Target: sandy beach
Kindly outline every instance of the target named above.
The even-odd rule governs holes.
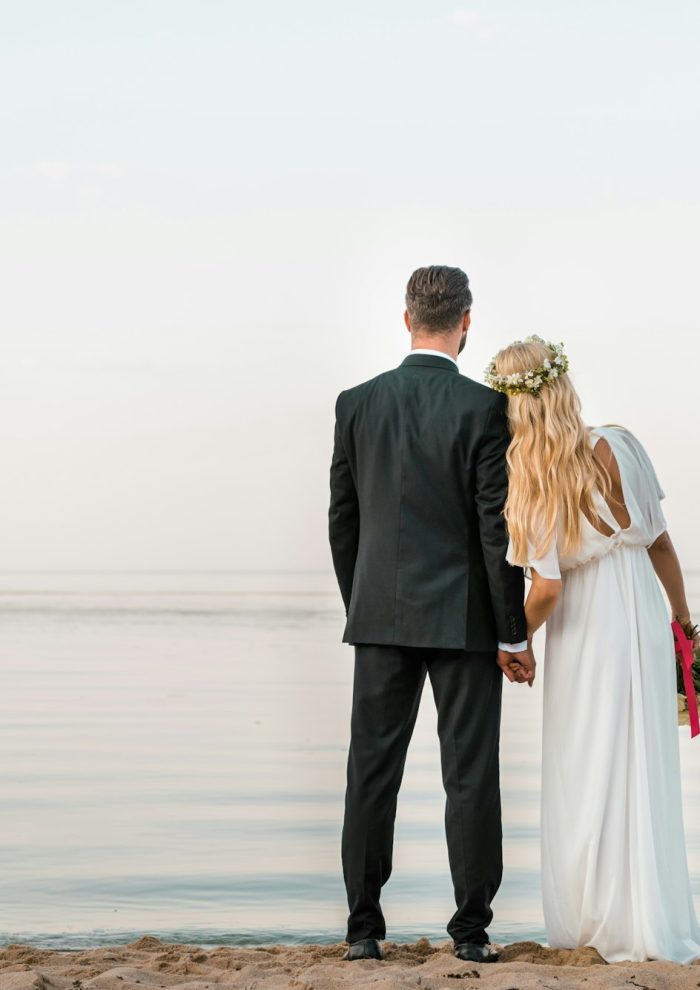
[[[385,941],[386,960],[343,961],[346,944],[289,946],[273,945],[250,948],[204,948],[194,945],[168,943],[148,935],[125,945],[72,951],[44,950],[16,943],[0,949],[0,990],[138,990],[176,987],[180,990],[212,990],[216,987],[249,990],[327,990],[371,987],[375,990],[397,990],[408,987],[435,990],[454,987],[505,990],[596,988],[643,988],[647,990],[695,990],[700,984],[700,965],[682,966],[661,962],[606,964],[593,949],[559,950],[545,948],[531,941],[507,945],[498,964],[480,965],[459,961],[452,954],[450,941],[431,944],[426,938],[409,945]]]

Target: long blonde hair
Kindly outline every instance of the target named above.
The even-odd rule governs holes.
[[[568,374],[564,373],[543,386],[538,396],[525,392],[508,395],[508,415],[512,438],[507,453],[509,490],[504,512],[513,546],[513,562],[524,566],[528,559],[528,537],[533,544],[535,557],[541,557],[548,549],[561,522],[563,545],[559,549],[561,556],[577,551],[581,544],[581,511],[592,521],[598,518],[593,499],[593,492],[596,488],[606,496],[610,493],[611,481],[608,472],[594,457],[587,429],[581,417],[581,402]],[[553,359],[553,351],[545,344],[532,341],[515,343],[501,350],[495,358],[495,371],[502,376],[541,367],[545,359]]]

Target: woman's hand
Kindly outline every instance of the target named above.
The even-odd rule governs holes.
[[[680,616],[676,615],[675,618],[683,630],[687,638],[691,640],[694,651],[700,649],[700,626],[694,624],[690,616],[686,615]]]

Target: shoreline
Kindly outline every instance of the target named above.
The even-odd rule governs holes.
[[[250,947],[223,946],[207,950],[196,944],[164,942],[147,934],[130,943],[85,949],[41,949],[19,942],[0,948],[0,990],[139,990],[177,987],[181,990],[228,990],[328,990],[372,987],[376,990],[403,990],[408,987],[432,990],[454,987],[457,979],[461,988],[489,987],[493,990],[525,990],[556,987],[562,990],[615,990],[637,986],[652,990],[695,990],[700,984],[700,960],[689,965],[657,961],[607,964],[593,948],[553,949],[531,942],[514,942],[502,948],[501,960],[494,964],[478,964],[455,959],[451,940],[432,943],[424,937],[413,943],[383,942],[386,960],[343,961],[346,944],[273,944]]]

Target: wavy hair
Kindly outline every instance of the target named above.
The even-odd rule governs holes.
[[[538,397],[526,392],[508,395],[508,417],[512,438],[507,453],[509,489],[504,512],[513,546],[513,562],[524,566],[528,559],[528,537],[533,544],[535,558],[545,554],[561,523],[564,544],[559,549],[562,556],[576,552],[581,546],[581,511],[592,521],[599,518],[592,497],[596,488],[606,497],[611,491],[611,478],[605,467],[594,458],[588,431],[581,417],[581,401],[567,373],[544,385]],[[554,353],[547,344],[535,342],[516,342],[500,351],[495,358],[495,369],[498,374],[512,374],[541,366],[546,358],[553,359]]]

